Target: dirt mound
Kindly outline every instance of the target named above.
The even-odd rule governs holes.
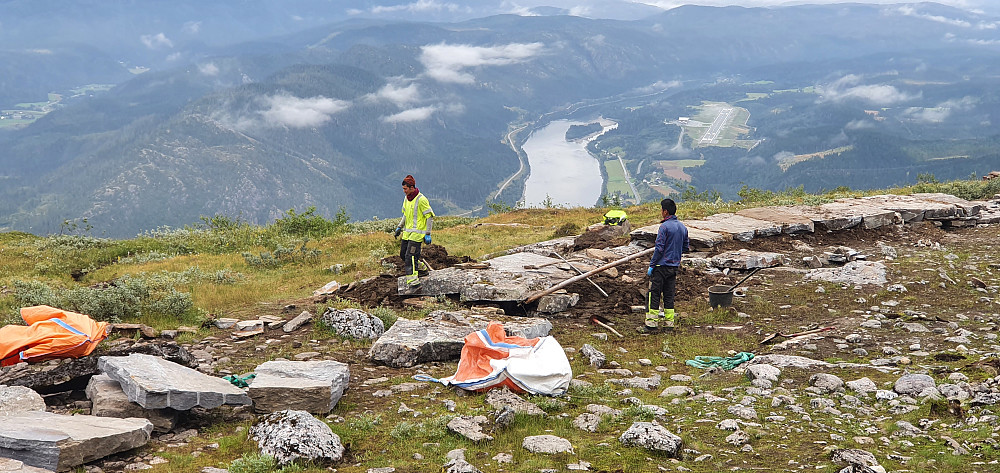
[[[348,289],[339,292],[338,296],[354,301],[366,307],[374,307],[378,306],[397,307],[401,306],[403,298],[397,294],[397,276],[389,274],[383,274],[376,277],[363,281],[359,282]]]
[[[437,270],[463,263],[474,262],[477,261],[467,256],[458,257],[449,255],[445,247],[434,244],[424,244],[421,249],[421,259],[431,266],[432,269]],[[401,271],[403,267],[402,259],[397,255],[381,259],[383,264],[390,264]]]
[[[606,231],[586,231],[581,235],[574,239],[574,251],[578,251],[590,248],[603,249],[610,247],[621,246],[627,245],[629,241],[629,237],[627,234],[623,236],[618,236]]]

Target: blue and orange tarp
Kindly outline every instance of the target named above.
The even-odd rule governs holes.
[[[27,326],[9,325],[0,328],[0,366],[7,366],[22,362],[36,362],[64,358],[76,358],[89,355],[108,334],[110,330],[109,323],[93,321],[89,316],[43,305],[21,308],[20,313]]]

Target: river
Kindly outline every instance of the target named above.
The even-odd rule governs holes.
[[[524,197],[525,207],[544,207],[546,199],[550,198],[552,205],[575,207],[592,207],[596,205],[601,195],[603,180],[600,169],[601,163],[587,152],[586,145],[599,134],[584,140],[566,141],[566,131],[573,125],[585,125],[599,120],[605,128],[601,133],[617,126],[613,121],[602,119],[586,122],[566,120],[558,120],[551,122],[541,129],[535,130],[522,146],[530,164],[530,174],[525,184]]]

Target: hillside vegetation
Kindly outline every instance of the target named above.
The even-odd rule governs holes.
[[[294,337],[240,344],[219,368],[219,374],[244,374],[263,361],[310,351],[351,365],[351,387],[326,421],[348,447],[348,457],[335,471],[360,472],[393,465],[397,471],[439,471],[446,452],[463,447],[470,462],[484,471],[537,471],[586,460],[594,471],[653,471],[655,467],[709,472],[734,468],[840,470],[828,460],[832,446],[871,450],[888,470],[993,471],[987,466],[969,469],[969,458],[984,466],[1000,460],[994,425],[968,424],[938,403],[925,403],[901,416],[865,415],[860,407],[851,418],[817,411],[774,432],[775,420],[745,425],[750,449],[731,448],[713,420],[718,408],[657,397],[660,390],[627,389],[602,382],[611,375],[597,374],[577,352],[584,343],[594,344],[620,367],[650,372],[649,359],[661,376],[689,375],[694,392],[731,396],[749,387],[746,378],[723,372],[706,377],[683,362],[696,356],[760,350],[757,341],[771,331],[793,332],[815,323],[842,327],[812,357],[829,361],[866,362],[868,358],[833,348],[869,306],[898,298],[905,307],[919,308],[977,333],[996,333],[996,308],[983,304],[976,289],[954,284],[946,289],[909,282],[909,293],[897,296],[883,289],[842,288],[836,284],[804,284],[792,276],[775,273],[756,280],[748,298],[737,300],[736,310],[711,310],[702,296],[704,279],[687,272],[679,278],[679,328],[671,335],[636,337],[631,328],[641,317],[630,313],[607,313],[627,338],[597,339],[585,320],[562,314],[552,319],[554,336],[569,350],[574,372],[593,384],[557,398],[529,397],[550,415],[543,421],[521,414],[491,442],[474,443],[450,433],[444,426],[453,415],[487,413],[482,395],[459,396],[432,384],[386,398],[372,392],[404,385],[416,371],[374,366],[362,355],[371,342],[340,338],[318,324]],[[311,292],[333,279],[344,285],[393,270],[382,261],[399,250],[391,234],[395,219],[347,223],[347,219],[325,219],[308,210],[287,212],[264,227],[219,215],[184,228],[155,230],[127,240],[91,238],[85,222],[67,223],[62,234],[40,236],[16,232],[0,234],[0,311],[4,324],[20,323],[17,308],[41,303],[86,313],[100,320],[141,323],[160,329],[182,329],[177,342],[198,350],[229,334],[205,322],[218,317],[249,318],[307,310],[319,315],[328,307],[359,307],[359,303],[337,298],[320,305],[311,300]],[[453,255],[480,259],[516,246],[576,233],[600,220],[605,208],[514,209],[479,219],[442,217],[435,222],[434,241]],[[277,470],[245,435],[253,420],[222,411],[197,421],[198,437],[174,446],[168,435],[135,452],[118,455],[118,460],[145,461],[154,456],[168,460],[153,467],[152,472],[195,472],[206,466],[258,472]],[[996,298],[995,228],[962,230],[961,236],[951,236],[930,225],[882,232],[876,237],[901,250],[891,274],[897,279],[920,278],[928,268],[975,274],[988,282],[987,296]],[[738,201],[724,201],[709,193],[690,193],[678,208],[681,220],[764,205],[821,203],[842,197],[875,194],[844,189],[816,196],[797,189],[777,193],[744,187]],[[642,405],[657,405],[668,410],[666,427],[683,438],[687,451],[680,462],[642,449],[621,447],[616,437],[635,420],[665,419]],[[926,175],[919,184],[880,193],[946,192],[968,199],[991,197],[1000,191],[1000,180],[938,182]],[[961,372],[974,382],[998,375],[972,355],[943,350],[949,356],[929,359],[935,373]],[[390,324],[398,317],[419,318],[436,309],[460,310],[465,304],[441,296],[424,306],[360,306]],[[548,433],[572,440],[576,454],[528,454],[519,444],[523,437]],[[972,453],[952,455],[934,435],[898,440],[894,433],[901,418],[929,430],[942,429]],[[621,412],[602,421],[593,433],[574,428],[570,420],[590,404],[610,405]],[[634,227],[658,222],[659,206],[651,204],[626,208]],[[878,357],[884,347],[906,347],[913,336],[890,335],[861,345]],[[431,363],[417,368],[438,378],[454,373],[456,363]],[[845,381],[868,375],[881,387],[899,377],[877,372],[843,373]],[[786,369],[782,389],[804,386],[809,375]],[[859,247],[874,245],[873,236],[854,232],[837,242]],[[771,398],[756,399],[758,411],[796,415],[769,406]],[[850,439],[891,436],[893,440],[858,446]],[[325,466],[296,464],[281,471],[326,471]],[[513,464],[501,464],[493,458],[499,452],[513,453]],[[645,283],[639,266],[634,290],[641,291]],[[715,325],[741,326],[738,331],[712,330]],[[819,235],[809,245],[833,244]],[[938,242],[940,248],[924,247],[924,240]]]

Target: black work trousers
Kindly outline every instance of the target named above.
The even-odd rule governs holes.
[[[403,261],[404,267],[404,274],[408,276],[417,274],[418,262],[420,260],[421,252],[421,246],[422,242],[418,241],[406,240],[401,240],[400,256]]]
[[[663,309],[674,309],[674,304],[676,276],[678,268],[673,266],[657,266],[653,267],[648,296],[648,304],[647,311],[650,312],[659,311],[662,294]]]

